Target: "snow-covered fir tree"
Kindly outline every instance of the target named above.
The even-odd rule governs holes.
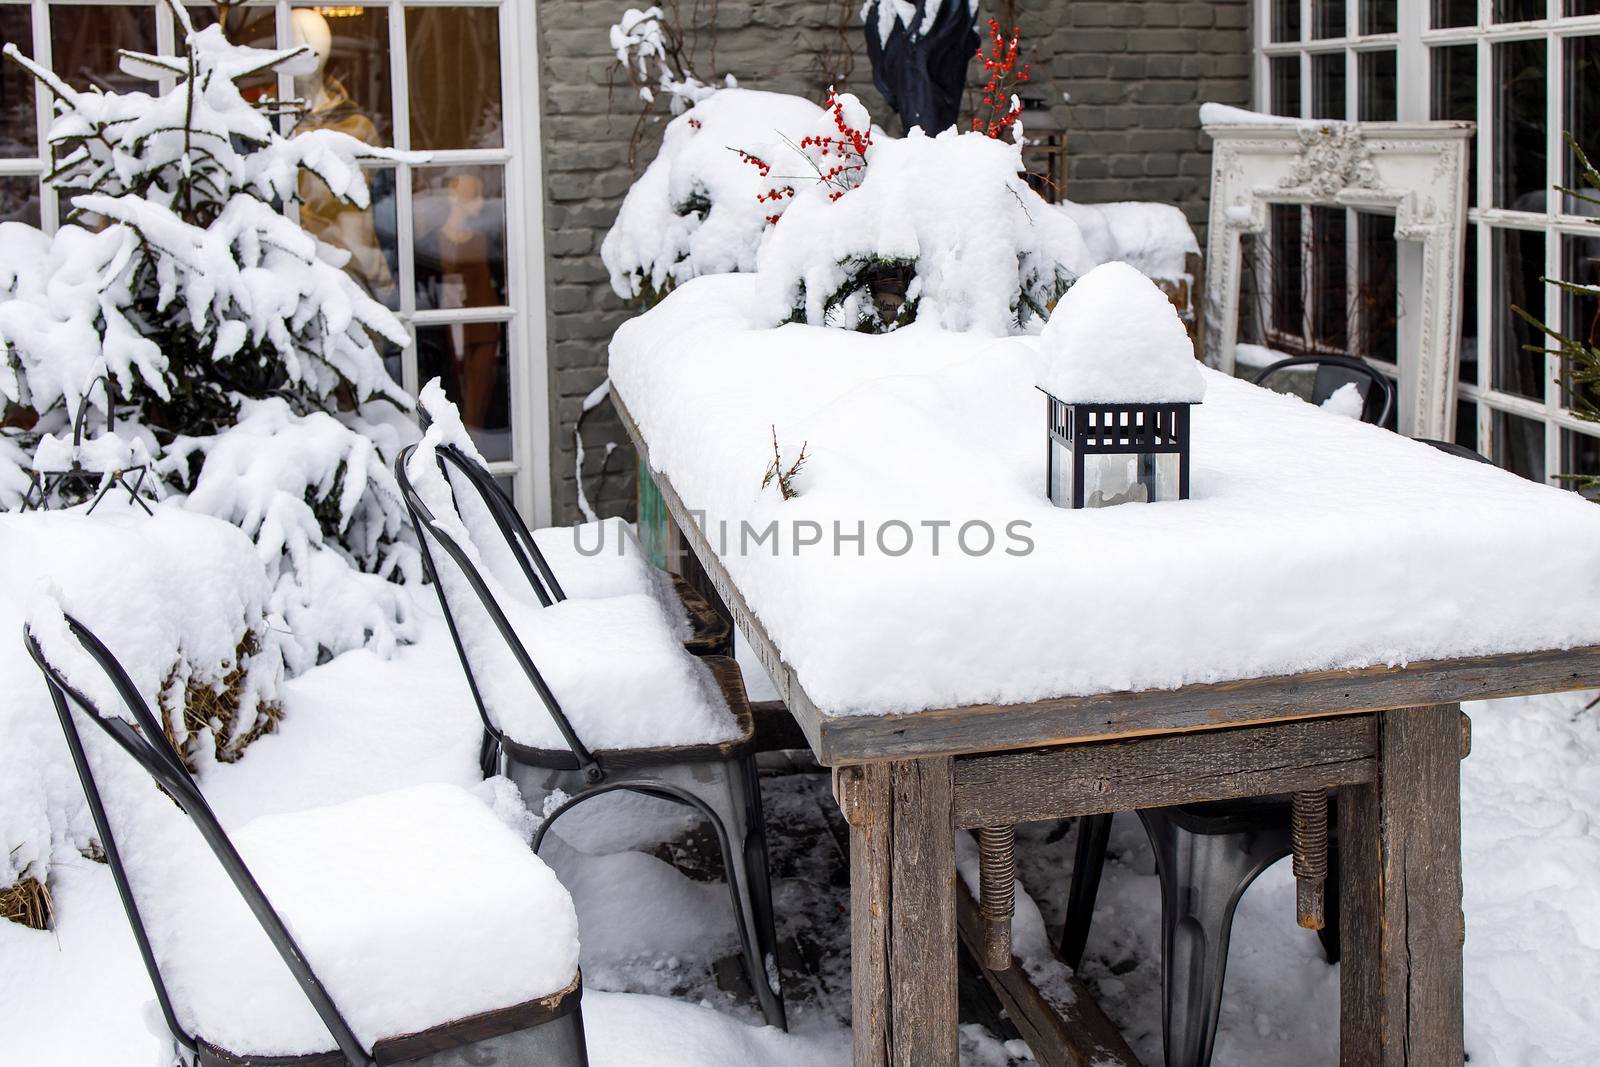
[[[170,4],[185,44],[181,56],[120,53],[122,70],[152,82],[153,93],[78,91],[7,45],[4,52],[47,86],[56,104],[48,141],[55,168],[47,177],[71,211],[53,236],[19,222],[0,225],[0,509],[21,507],[29,472],[76,460],[91,469],[117,455],[151,459],[156,491],[240,526],[253,537],[274,580],[273,610],[289,637],[284,651],[293,670],[361,644],[384,651],[413,626],[405,582],[418,576],[418,559],[390,467],[395,453],[415,431],[406,415],[411,403],[386,371],[377,344],[408,342],[402,323],[341,269],[347,253],[316,241],[283,212],[297,198],[302,172],[314,173],[333,195],[362,209],[369,203],[360,161],[402,157],[326,128],[285,137],[296,103],[246,100],[237,82],[267,72],[296,73],[315,62],[308,49],[264,50],[232,45],[215,26],[195,32],[182,4]],[[75,447],[70,427],[83,404],[87,434]]]

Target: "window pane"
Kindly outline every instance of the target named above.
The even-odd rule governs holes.
[[[1546,0],[1493,0],[1493,19],[1498,23],[1538,20],[1546,17]]]
[[[1431,49],[1431,92],[1430,117],[1435,120],[1458,120],[1475,121],[1477,117],[1477,51],[1475,45],[1468,44]],[[1477,132],[1473,133],[1469,147],[1468,164],[1468,205],[1477,206]]]
[[[1361,0],[1361,33],[1367,34],[1397,33],[1398,25],[1397,0]]]
[[[1467,26],[1477,25],[1477,0],[1433,0],[1431,25],[1436,28]]]
[[[1345,208],[1314,206],[1310,209],[1312,238],[1311,259],[1313,267],[1313,335],[1318,344],[1340,351],[1347,351],[1349,342],[1349,311],[1346,238],[1347,234],[1347,217]]]
[[[1591,498],[1600,493],[1600,486],[1591,484],[1590,479],[1600,479],[1600,438],[1587,434],[1561,429],[1562,474],[1575,477],[1563,479],[1562,485],[1579,490]]]
[[[1466,228],[1462,264],[1461,334],[1459,380],[1464,383],[1479,385],[1478,354],[1481,348],[1478,308],[1478,229],[1469,223]]]
[[[1544,40],[1533,40],[1494,45],[1496,110],[1495,118],[1496,206],[1539,212],[1544,211],[1549,183],[1546,154],[1546,48]]]
[[[1393,362],[1397,359],[1397,317],[1398,305],[1396,245],[1394,237],[1395,217],[1367,212],[1357,212],[1358,269],[1359,285],[1355,307],[1359,317],[1360,335],[1350,347],[1351,355]]]
[[[1591,15],[1600,14],[1600,0],[1566,0],[1564,13],[1569,16]]]
[[[1565,115],[1562,129],[1572,135],[1593,164],[1600,167],[1600,35],[1568,39],[1566,43]],[[1600,189],[1585,187],[1575,153],[1565,144],[1562,149],[1562,169],[1566,184],[1600,199]],[[1575,214],[1600,215],[1600,206],[1571,196],[1563,195],[1562,211]]]
[[[38,179],[31,176],[0,176],[0,222],[23,222],[35,226],[41,226],[41,211]]]
[[[155,84],[126,74],[118,69],[118,49],[155,53],[157,49],[154,5],[126,6],[98,5],[50,5],[52,69],[77,89],[95,86],[107,91],[126,92],[133,91],[154,92]]]
[[[1541,351],[1527,351],[1525,345],[1543,346],[1542,334],[1513,312],[1512,306],[1519,307],[1542,322],[1546,317],[1544,273],[1545,235],[1540,231],[1498,229],[1493,231],[1493,273],[1494,311],[1497,321],[1492,381],[1494,388],[1537,400],[1545,398],[1544,357]]]
[[[447,397],[458,406],[475,443],[488,461],[507,460],[513,456],[510,414],[510,394],[507,326],[503,322],[423,326],[416,329],[419,381],[425,383],[435,377],[441,377]]]
[[[1312,0],[1313,16],[1313,38],[1332,38],[1346,36],[1345,0]]]
[[[1345,99],[1346,91],[1345,55],[1341,52],[1312,55],[1312,112],[1310,118],[1342,119],[1346,117]]]
[[[1271,96],[1270,109],[1274,115],[1297,117],[1301,115],[1301,92],[1300,61],[1298,56],[1281,56],[1270,59]]]
[[[1273,0],[1272,9],[1272,40],[1276,42],[1287,41],[1298,41],[1301,35],[1300,0]]]
[[[1544,450],[1545,446],[1545,427],[1543,423],[1498,410],[1493,412],[1494,463],[1534,481],[1544,481],[1546,470]]]
[[[319,58],[316,70],[294,78],[294,93],[310,106],[295,129],[337,129],[372,145],[392,145],[393,137],[387,14],[381,6],[337,6],[295,9],[291,15],[291,40],[309,45]]]
[[[406,9],[408,82],[411,87],[410,116],[411,148],[421,150],[483,148],[499,148],[503,143],[498,28],[498,9],[490,7]]]
[[[1478,450],[1477,433],[1477,404],[1471,401],[1461,399],[1457,404],[1455,442],[1471,449]]]
[[[17,63],[7,60],[0,67],[0,156],[8,158],[36,157],[38,149],[34,79]],[[0,9],[0,41],[14,43],[23,54],[32,57],[31,9],[26,6],[8,5]]]
[[[1600,346],[1600,289],[1594,290],[1597,295],[1581,296],[1567,291],[1548,288],[1547,299],[1553,296],[1562,302],[1562,334],[1591,346]],[[1600,237],[1580,237],[1567,235],[1561,237],[1561,278],[1575,284],[1593,287],[1600,286]],[[1563,389],[1562,404],[1574,407],[1568,394],[1568,388],[1576,388],[1582,401],[1578,406],[1582,410],[1600,414],[1600,383],[1587,383],[1575,387],[1569,380],[1568,387]]]
[[[392,167],[366,169],[370,195],[370,208],[361,209],[336,197],[319,177],[303,170],[299,179],[301,226],[321,240],[350,253],[345,270],[373,297],[392,309],[399,307],[395,172]]]
[[[1267,275],[1270,280],[1272,300],[1272,327],[1274,331],[1296,338],[1304,337],[1304,260],[1301,226],[1302,209],[1296,205],[1274,204],[1269,206],[1269,221],[1271,241]]]
[[[416,305],[421,309],[499,306],[507,304],[505,257],[505,223],[503,170],[491,164],[417,169],[413,179],[413,211],[415,231]]]
[[[1396,53],[1392,51],[1361,53],[1358,57],[1359,85],[1359,119],[1365,121],[1394,121],[1397,115]]]

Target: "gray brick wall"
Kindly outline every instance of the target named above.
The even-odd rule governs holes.
[[[1141,199],[1179,203],[1198,227],[1203,222],[1210,158],[1195,116],[1198,103],[1210,99],[1242,104],[1249,98],[1249,0],[1037,0],[1016,5],[1034,75],[1035,94],[1057,101],[1068,92],[1072,101],[1054,109],[1068,136],[1067,195],[1082,202]],[[553,414],[549,451],[558,523],[577,518],[572,429],[584,397],[604,378],[607,344],[614,329],[634,312],[610,291],[597,251],[631,179],[626,160],[635,111],[625,82],[608,95],[607,80],[614,61],[606,31],[630,0],[537,0],[546,235],[546,298]],[[745,87],[803,94],[819,101],[824,90],[818,56],[837,43],[839,12],[849,17],[846,40],[853,53],[853,72],[841,86],[860,95],[880,122],[893,128],[887,108],[873,89],[856,14],[860,0],[716,0],[715,64],[704,34],[696,64],[702,76],[732,72]],[[625,446],[611,456],[603,484],[599,478],[608,443],[625,440],[612,409],[604,405],[585,420],[585,488],[601,515],[633,515],[635,461]],[[640,167],[652,157],[659,138],[660,121],[653,123],[639,149]]]

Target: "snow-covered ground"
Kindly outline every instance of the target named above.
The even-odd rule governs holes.
[[[762,1028],[753,1001],[718,985],[732,955],[733,937],[722,885],[681,873],[661,858],[681,853],[656,843],[692,832],[684,817],[635,799],[570,827],[545,853],[576,899],[582,933],[586,1020],[596,1065],[828,1064],[848,1062],[848,923],[841,879],[846,863],[823,774],[765,778],[781,939],[808,960],[784,971],[793,1035]],[[1592,874],[1600,867],[1600,720],[1581,694],[1473,705],[1474,751],[1463,767],[1468,1049],[1475,1066],[1526,1067],[1589,1063],[1600,1044],[1600,994],[1587,978],[1600,971],[1600,888]],[[239,763],[209,767],[203,782],[224,820],[232,823],[424,782],[476,783],[477,724],[445,630],[430,613],[421,642],[386,662],[364,651],[346,654],[287,683],[281,730],[257,742]],[[0,922],[0,1064],[153,1066],[158,1048],[146,1004],[151,994],[105,866],[81,860],[58,865],[52,873],[58,925],[44,934]],[[1293,884],[1286,862],[1268,872],[1244,897],[1235,930],[1217,1063],[1329,1065],[1336,1061],[1338,970],[1323,962],[1316,940],[1293,924]],[[1160,1062],[1158,898],[1151,858],[1135,819],[1118,819],[1083,976],[1147,1063]],[[1052,936],[1058,929],[1073,841],[1071,828],[1041,823],[1021,830],[1022,877]],[[1024,1063],[1022,1050],[970,1025],[962,1031],[965,1063]]]

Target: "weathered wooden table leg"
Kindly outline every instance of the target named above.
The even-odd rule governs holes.
[[[1463,737],[1458,704],[1392,710],[1379,715],[1378,777],[1372,784],[1343,787],[1339,799],[1339,847],[1341,855],[1341,1063],[1346,1067],[1458,1067],[1463,1061],[1463,1002],[1459,763]]]
[[[835,791],[850,827],[852,976],[855,1067],[936,1067],[956,1064],[958,1026],[956,888],[951,759],[942,757],[843,768],[837,774]]]

